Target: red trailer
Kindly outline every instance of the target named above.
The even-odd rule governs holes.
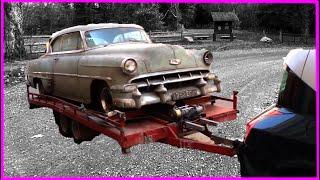
[[[123,112],[115,110],[106,114],[87,109],[82,105],[78,106],[62,99],[37,93],[31,87],[27,87],[28,101],[31,108],[47,107],[52,109],[61,134],[67,137],[72,137],[76,143],[80,143],[84,141],[92,140],[96,135],[103,134],[110,137],[118,142],[121,148],[123,153],[129,153],[129,148],[135,145],[154,142],[159,142],[182,148],[196,149],[213,153],[230,156],[234,156],[241,142],[236,140],[231,140],[221,137],[215,135],[210,132],[208,126],[217,126],[223,122],[237,119],[237,91],[233,92],[232,98],[226,98],[215,96],[208,96],[189,99],[179,103],[181,106],[173,105],[164,105],[162,104],[143,108],[138,110],[134,110]]]

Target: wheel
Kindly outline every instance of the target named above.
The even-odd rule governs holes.
[[[70,119],[67,117],[57,112],[54,112],[55,122],[58,126],[60,134],[64,136],[65,137],[72,137],[71,126],[71,119]]]
[[[59,120],[58,127],[59,127],[59,131],[63,136],[68,137],[72,137],[71,126],[71,121],[68,117],[61,115]]]
[[[106,84],[100,84],[96,89],[95,93],[93,95],[93,105],[92,103],[93,109],[94,109],[98,111],[106,113],[112,110],[113,108],[113,106],[111,94],[109,89]]]
[[[73,120],[71,123],[71,129],[73,138],[75,143],[79,144],[84,141],[91,141],[95,136],[99,135],[99,133],[83,125],[78,122]]]
[[[100,109],[104,112],[109,112],[111,107],[110,104],[110,100],[109,91],[107,87],[103,87],[100,92],[99,98],[100,104]]]
[[[249,174],[248,171],[246,164],[240,164],[240,173],[242,177],[247,177],[251,175]]]
[[[36,87],[39,91],[39,94],[46,95],[47,94],[41,80],[39,80],[36,85]]]
[[[54,120],[55,118],[55,122],[58,126],[59,122],[60,114],[58,112],[54,111],[53,110]]]

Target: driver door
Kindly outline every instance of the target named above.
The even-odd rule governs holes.
[[[82,38],[81,40],[80,32],[74,32],[72,33],[65,34],[60,37],[61,44],[60,51],[54,55],[53,60],[53,70],[54,76],[53,80],[54,84],[54,92],[56,96],[58,96],[78,101],[78,89],[79,85],[78,78],[78,67],[79,57],[82,55],[83,51]]]

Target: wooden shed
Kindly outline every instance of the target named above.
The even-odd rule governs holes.
[[[215,41],[218,34],[229,34],[229,37],[231,41],[234,39],[233,33],[232,30],[234,26],[234,22],[239,21],[239,19],[235,13],[233,12],[211,12],[211,14],[214,25],[213,41]]]

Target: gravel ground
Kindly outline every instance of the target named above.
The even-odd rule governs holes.
[[[159,143],[134,146],[129,155],[122,155],[118,144],[113,140],[105,136],[100,135],[90,142],[85,142],[79,145],[75,144],[72,139],[65,138],[60,135],[54,122],[51,110],[44,108],[29,110],[26,99],[26,89],[23,82],[5,89],[5,176],[12,176],[240,176],[240,166],[236,157],[228,157],[194,150],[182,149]],[[288,52],[289,48],[264,48],[262,49],[238,50],[231,50],[214,53],[215,61],[212,68],[222,81],[223,91],[222,96],[230,96],[233,90],[239,90],[239,118],[235,121],[221,124],[215,132],[224,137],[242,138],[245,131],[245,122],[275,101],[282,72],[282,59]]]

